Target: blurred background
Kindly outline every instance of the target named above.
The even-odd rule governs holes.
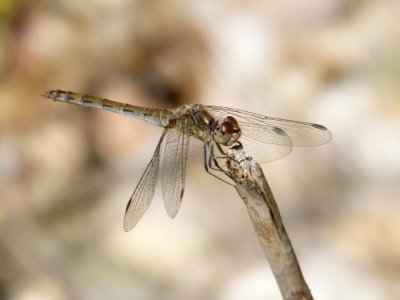
[[[323,124],[331,130],[334,140],[320,147],[294,148],[290,157],[263,165],[306,279],[316,299],[400,299],[400,1],[308,0],[284,1],[156,1],[0,0],[0,299],[31,300],[97,299],[142,300],[196,299],[237,300],[280,299],[280,293],[254,232],[246,210],[235,190],[206,174],[200,164],[192,163],[188,166],[185,196],[178,216],[172,221],[164,211],[160,187],[156,192],[152,205],[133,231],[124,233],[122,223],[125,206],[153,153],[162,130],[120,115],[46,100],[39,95],[48,89],[65,89],[143,106],[171,108],[184,104],[199,103],[230,106],[271,116]]]

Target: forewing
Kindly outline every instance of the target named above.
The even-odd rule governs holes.
[[[188,155],[189,141],[188,128],[184,128],[181,130],[169,130],[166,135],[165,142],[163,146],[162,165],[161,169],[162,171],[162,191],[166,210],[168,215],[172,218],[174,218],[179,210],[184,192],[185,183],[186,163]]]
[[[280,159],[290,154],[293,147],[290,144],[290,139],[286,134],[287,143],[286,145],[272,144],[266,144],[265,142],[252,138],[245,134],[243,134],[239,140],[242,144],[247,153],[254,158],[257,162],[261,163],[265,163]]]
[[[270,117],[237,109],[217,106],[205,106],[215,117],[221,120],[228,116],[232,116],[237,120],[242,131],[242,135],[239,140],[243,145],[247,152],[255,158],[258,162],[262,163],[278,159],[289,154],[292,146],[312,146],[326,143],[331,140],[331,134],[328,129],[321,125],[305,122],[288,120]]]
[[[161,145],[167,133],[172,130],[166,128],[161,137],[151,160],[142,176],[131,197],[127,204],[124,219],[124,231],[130,231],[134,227],[143,215],[148,208],[153,198],[157,181],[159,168],[160,152]]]

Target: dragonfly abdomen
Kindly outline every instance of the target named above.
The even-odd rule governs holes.
[[[120,114],[137,119],[139,119],[151,124],[164,127],[168,125],[170,119],[173,113],[171,111],[164,109],[160,109],[146,108],[118,102],[102,98],[61,90],[51,90],[43,94],[44,97],[51,99],[55,101],[64,102],[91,108],[95,108]]]

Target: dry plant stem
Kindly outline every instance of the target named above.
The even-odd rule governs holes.
[[[252,222],[261,244],[275,277],[284,300],[288,300],[313,299],[310,291],[305,281],[303,276],[295,254],[286,231],[283,225],[275,200],[265,177],[259,164],[247,156],[241,156],[242,160],[235,156],[227,161],[228,175],[235,183],[236,188],[239,194],[245,203]],[[245,153],[241,150],[241,154]]]

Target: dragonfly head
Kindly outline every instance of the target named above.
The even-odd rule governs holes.
[[[234,117],[228,116],[222,122],[218,122],[218,124],[215,130],[214,139],[217,143],[227,146],[230,146],[234,144],[240,138],[241,134],[241,130],[238,123]]]

